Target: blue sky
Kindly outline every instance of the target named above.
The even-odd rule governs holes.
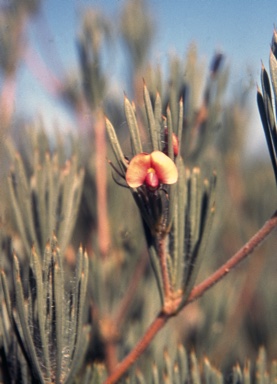
[[[274,24],[277,24],[277,0],[235,0],[231,1],[223,0],[149,0],[148,4],[154,18],[156,26],[156,36],[154,42],[152,58],[166,63],[169,53],[176,52],[183,58],[191,41],[196,42],[200,53],[208,62],[215,50],[219,49],[224,52],[231,67],[230,86],[239,87],[242,81],[253,84],[259,83],[261,59],[268,68],[268,60],[269,50]],[[40,52],[47,64],[58,76],[62,76],[64,68],[68,70],[77,66],[76,39],[81,12],[90,5],[100,9],[115,20],[118,16],[120,9],[124,4],[124,0],[101,0],[89,1],[67,0],[45,0],[42,14],[30,29],[30,34],[33,44]],[[24,108],[33,112],[46,110],[48,118],[57,118],[62,115],[61,107],[56,100],[50,100],[40,86],[24,66],[20,70],[18,78],[21,84],[19,91],[19,98],[26,101]],[[255,85],[250,96],[252,108],[250,123],[252,133],[250,138],[252,150],[256,148],[262,138],[262,130],[256,106]],[[124,62],[119,62],[122,67]]]

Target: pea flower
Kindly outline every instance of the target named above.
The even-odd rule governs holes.
[[[150,154],[144,153],[137,154],[130,162],[126,174],[126,181],[129,187],[133,188],[137,188],[143,185],[147,185],[145,186],[152,191],[157,190],[161,184],[174,184],[177,180],[178,176],[178,172],[175,163],[166,155],[160,151],[154,151]]]

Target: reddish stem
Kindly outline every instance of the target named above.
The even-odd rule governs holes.
[[[107,370],[109,373],[113,372],[118,363],[117,359],[116,350],[116,344],[112,341],[110,342],[106,342],[105,345],[105,360],[107,368]]]
[[[249,255],[253,252],[255,248],[259,246],[263,241],[277,225],[277,210],[273,215],[253,237],[236,253],[223,265],[211,275],[201,283],[192,289],[186,305],[202,296],[203,294],[226,275],[237,265]]]
[[[200,297],[216,283],[222,279],[227,274],[237,265],[249,255],[253,252],[256,247],[264,240],[277,225],[277,210],[273,215],[255,235],[230,259],[209,277],[193,289],[185,305],[187,305]],[[149,345],[156,335],[163,327],[172,315],[161,312],[152,323],[144,335],[131,352],[117,366],[115,370],[105,382],[104,384],[114,384],[119,380],[134,362],[139,358]]]
[[[11,121],[12,116],[14,108],[15,96],[16,90],[15,73],[11,73],[11,74],[5,76],[2,84],[2,88],[0,96],[0,114],[2,127],[5,129],[8,127]]]
[[[95,160],[96,176],[97,202],[97,209],[98,231],[98,243],[100,252],[103,257],[107,256],[110,244],[110,238],[109,225],[107,205],[107,192],[106,157],[106,146],[105,127],[105,123],[103,115],[100,111],[96,111],[95,116],[96,121],[95,126]]]
[[[171,317],[161,312],[152,323],[146,332],[143,337],[129,354],[122,362],[118,364],[114,372],[107,379],[104,384],[113,384],[117,382],[124,374],[128,369],[142,354],[149,345],[153,339],[160,329],[162,329],[165,324],[169,319]]]

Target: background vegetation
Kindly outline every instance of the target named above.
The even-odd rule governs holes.
[[[143,225],[136,205],[129,190],[115,184],[107,159],[116,162],[105,132],[104,113],[112,123],[126,156],[130,156],[129,132],[124,111],[124,98],[108,93],[109,78],[104,68],[103,52],[111,47],[115,35],[124,41],[128,88],[127,98],[133,101],[139,118],[142,141],[146,149],[149,141],[144,131],[145,123],[143,90],[146,83],[153,106],[158,91],[161,99],[162,114],[168,116],[168,106],[171,111],[173,126],[177,125],[179,100],[183,100],[183,135],[181,149],[185,167],[200,167],[203,177],[209,177],[213,170],[217,171],[216,210],[211,232],[197,279],[200,282],[226,261],[260,228],[276,207],[274,175],[268,161],[249,159],[244,151],[249,133],[247,126],[249,114],[247,89],[235,90],[231,100],[226,95],[228,68],[223,53],[216,52],[209,65],[204,64],[195,44],[188,47],[185,60],[175,56],[169,59],[167,74],[157,64],[149,62],[154,25],[144,1],[134,0],[126,2],[120,21],[116,23],[94,9],[88,9],[80,21],[77,45],[80,62],[79,75],[66,75],[55,82],[54,94],[67,107],[76,123],[76,131],[64,136],[56,126],[51,137],[40,119],[25,121],[15,113],[16,73],[24,52],[27,26],[36,15],[40,5],[38,1],[13,1],[0,12],[0,62],[2,81],[0,100],[1,146],[0,150],[1,172],[1,305],[0,314],[1,382],[101,382],[134,346],[160,309],[160,298],[149,260]],[[272,236],[245,262],[201,298],[186,307],[164,327],[128,374],[130,382],[206,382],[270,382],[276,379],[275,364],[266,365],[277,357],[276,255],[276,236]]]

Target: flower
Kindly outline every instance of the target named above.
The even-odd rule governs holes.
[[[137,188],[145,184],[150,190],[154,191],[158,189],[161,184],[173,184],[177,181],[178,177],[178,172],[176,166],[172,160],[166,155],[160,151],[155,151],[150,154],[144,153],[137,154],[130,162],[126,174],[126,181],[129,187],[133,188]]]

